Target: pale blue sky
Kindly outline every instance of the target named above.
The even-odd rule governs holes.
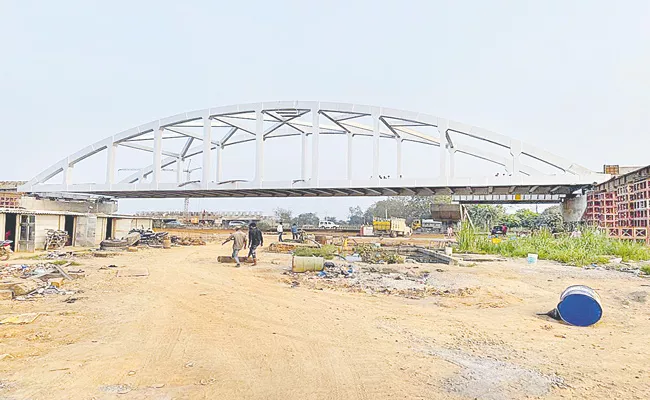
[[[0,1],[0,132],[4,145],[0,180],[27,179],[70,153],[107,136],[148,121],[189,110],[245,102],[303,99],[371,104],[424,112],[479,126],[521,139],[596,170],[604,163],[649,164],[650,126],[650,1],[522,1],[271,1],[224,2],[214,1]],[[349,205],[368,205],[373,199],[323,199],[197,200],[192,201],[192,209],[254,209],[268,212],[278,206],[345,217]],[[129,212],[148,208],[182,208],[182,200],[121,202],[121,211]]]

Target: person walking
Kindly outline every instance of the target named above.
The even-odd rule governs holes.
[[[293,223],[291,227],[292,237],[293,240],[297,240],[298,238],[298,228],[296,224],[297,223]]]
[[[277,227],[277,230],[279,242],[283,242],[283,237],[282,239],[283,233],[283,223],[281,222],[280,221]]]
[[[253,261],[253,266],[257,265],[257,261],[256,252],[257,247],[263,247],[263,235],[261,231],[257,226],[255,222],[254,222],[249,225],[249,250],[248,257],[252,257]]]
[[[223,243],[222,245],[224,245],[230,241],[233,241],[233,246],[232,257],[236,262],[236,268],[241,266],[238,254],[241,249],[246,249],[247,245],[247,239],[246,235],[241,231],[241,227],[235,227],[235,232],[230,235]]]

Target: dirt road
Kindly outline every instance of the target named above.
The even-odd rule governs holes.
[[[532,268],[520,261],[478,264],[474,267],[434,266],[431,273],[441,281],[475,288],[464,296],[433,296],[418,300],[401,297],[292,286],[290,277],[281,273],[289,264],[289,256],[263,253],[264,264],[237,269],[214,261],[217,255],[228,254],[226,246],[210,245],[159,250],[153,249],[106,259],[93,258],[81,260],[87,277],[67,283],[65,288],[80,291],[71,296],[52,295],[32,302],[0,300],[0,317],[25,312],[44,313],[30,325],[0,327],[0,399],[470,399],[577,398],[602,399],[646,399],[650,389],[648,334],[650,330],[650,307],[643,294],[650,291],[650,280],[614,272],[580,269],[542,262]],[[552,309],[564,287],[578,282],[598,289],[606,309],[601,323],[589,328],[570,327],[534,314]],[[132,271],[137,267],[148,267],[148,277],[117,277],[115,268],[99,269],[115,263],[119,270]],[[74,303],[63,302],[73,296]]]

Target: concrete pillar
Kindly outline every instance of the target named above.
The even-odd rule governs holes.
[[[564,222],[577,222],[581,221],[587,207],[587,196],[581,196],[579,195],[575,197],[568,197],[564,199],[561,205],[561,210]]]
[[[154,136],[153,159],[153,169],[152,182],[157,185],[160,182],[161,178],[162,145],[162,137],[164,128],[159,128],[154,130]]]
[[[211,129],[211,121],[207,113],[203,118],[203,150],[202,154],[203,158],[201,187],[206,190],[211,180],[211,169],[212,165],[211,158],[212,134]]]
[[[256,111],[256,123],[255,127],[256,143],[256,164],[255,181],[260,187],[263,180],[264,152],[264,116],[261,109]]]
[[[312,167],[311,186],[318,186],[319,176],[318,172],[319,168],[319,138],[320,134],[319,119],[318,107],[317,105],[311,108],[312,120]]]
[[[106,184],[111,185],[115,182],[115,161],[116,157],[117,145],[113,144],[109,144],[107,147],[107,161],[106,180]]]

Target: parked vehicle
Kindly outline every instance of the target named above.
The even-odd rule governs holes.
[[[341,226],[331,221],[320,221],[319,224],[318,228],[321,229],[339,229],[340,227]]]
[[[376,235],[388,235],[391,237],[403,236],[406,237],[411,236],[413,230],[406,224],[406,220],[402,218],[380,219],[373,219],[373,230]]]
[[[232,228],[239,227],[243,227],[247,225],[247,223],[242,221],[230,221],[228,224],[228,226]]]
[[[436,221],[432,219],[414,219],[411,225],[412,230],[416,232],[433,232],[442,233],[442,222]]]
[[[491,235],[496,235],[494,236],[502,235],[506,235],[507,233],[507,229],[508,229],[506,225],[501,225],[497,226],[494,226],[491,230]]]
[[[185,225],[176,220],[165,223],[164,226],[167,228],[180,228],[184,226]]]
[[[1,241],[0,242],[0,259],[1,261],[5,261],[9,260],[10,257],[13,252],[11,248],[11,244],[14,242],[10,240],[3,240]]]
[[[163,245],[163,240],[168,236],[168,232],[155,232],[150,229],[132,229],[129,233],[125,239],[128,241],[131,236],[134,243],[130,243],[127,245],[131,246],[139,243],[140,244],[148,245],[154,247],[158,247]]]

